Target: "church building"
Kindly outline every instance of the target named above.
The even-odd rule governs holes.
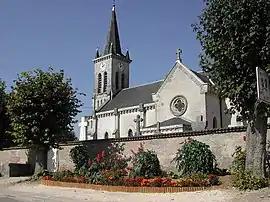
[[[117,22],[115,5],[112,6],[112,16],[104,51],[102,53],[97,49],[94,60],[94,87],[92,100],[93,110],[93,115],[82,117],[79,124],[80,130],[80,140],[99,139],[115,138],[170,133],[226,127],[241,125],[242,123],[236,121],[236,115],[225,114],[229,101],[221,99],[213,93],[212,88],[213,84],[209,78],[203,72],[195,72],[184,65],[181,59],[181,49],[178,50],[176,60],[173,66],[163,80],[137,86],[129,86],[130,71],[129,71],[132,61],[128,50],[124,53],[122,53]]]

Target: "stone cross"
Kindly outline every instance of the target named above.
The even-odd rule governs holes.
[[[59,156],[58,158],[59,153],[58,149],[54,149],[56,148],[52,149],[53,154],[52,161],[54,170],[51,171],[55,172],[59,170]]]
[[[89,124],[87,120],[86,121],[86,117],[81,117],[81,122],[79,123],[80,131],[80,139],[79,139],[80,141],[87,140],[87,128]]]
[[[160,122],[157,122],[156,129],[156,133],[158,133],[159,135],[160,131]]]
[[[136,119],[134,119],[134,121],[136,124],[136,130],[135,135],[138,136],[140,135],[140,122],[144,121],[143,120],[142,117],[141,119],[139,114],[138,116],[137,114]]]
[[[178,49],[176,55],[177,53],[177,61],[178,59],[181,63],[182,61],[181,57],[182,51],[180,48]]]

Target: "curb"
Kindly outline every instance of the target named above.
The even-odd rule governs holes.
[[[73,183],[57,181],[45,180],[41,180],[41,184],[43,185],[50,186],[67,187],[72,188],[77,188],[88,189],[105,191],[112,192],[129,192],[150,193],[166,193],[185,192],[191,192],[200,191],[208,189],[209,188],[203,187],[135,187],[119,186],[99,185],[90,184],[82,183]]]

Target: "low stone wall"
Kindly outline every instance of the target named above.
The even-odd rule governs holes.
[[[12,163],[19,163],[23,164],[27,163],[28,160],[27,153],[28,150],[24,148],[9,148],[11,149],[6,149],[2,151],[0,151],[0,173],[5,176],[7,176],[9,173],[9,164]]]
[[[154,150],[157,154],[161,165],[163,170],[170,171],[175,171],[175,165],[172,161],[177,151],[181,147],[180,143],[184,142],[187,136],[182,137],[174,137],[158,139],[132,140],[123,140],[120,142],[124,144],[124,154],[128,156],[132,154],[131,150],[136,151],[142,142],[145,149]],[[210,134],[202,134],[195,136],[190,136],[197,140],[205,143],[209,145],[216,158],[220,168],[228,168],[232,161],[233,160],[232,155],[234,151],[236,146],[241,145],[242,147],[245,143],[242,138],[245,132],[228,132],[230,133]],[[78,144],[68,145],[62,146],[62,148],[59,152],[59,168],[73,169],[74,166],[70,158],[69,153],[72,148]],[[99,141],[95,141],[86,141],[90,154],[94,157],[97,153],[101,153],[102,149],[106,152],[109,146],[115,142],[109,140],[105,141],[101,140]]]
[[[145,149],[154,150],[157,154],[163,169],[167,171],[175,171],[175,164],[171,163],[177,151],[180,147],[182,142],[189,137],[190,137],[203,142],[209,145],[216,158],[220,168],[229,168],[230,165],[233,159],[232,155],[236,146],[244,146],[243,136],[245,135],[245,127],[236,127],[233,128],[210,130],[187,132],[171,134],[165,134],[149,136],[142,136],[138,137],[114,139],[100,140],[93,140],[78,142],[72,142],[68,144],[62,145],[60,150],[53,154],[51,150],[48,153],[48,169],[53,171],[60,168],[73,169],[74,166],[69,155],[71,149],[77,145],[83,144],[87,145],[90,156],[95,157],[97,153],[101,153],[104,149],[106,153],[112,144],[119,143],[123,144],[124,150],[124,154],[128,156],[132,154],[131,150],[137,150],[141,143],[143,143]],[[6,175],[8,172],[8,163],[26,163],[27,161],[26,149],[14,148],[16,149],[7,149],[0,152],[0,173]],[[268,130],[268,141],[270,138],[270,130]]]

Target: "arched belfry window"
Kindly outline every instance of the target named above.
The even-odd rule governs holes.
[[[115,87],[117,91],[119,88],[119,72],[116,72],[115,75]]]
[[[101,93],[102,81],[102,76],[100,72],[98,75],[98,93]]]
[[[121,75],[121,88],[123,89],[125,85],[125,76],[123,72]]]
[[[213,128],[217,128],[217,120],[215,116],[213,119]]]
[[[133,132],[130,128],[128,131],[128,137],[133,137]]]
[[[107,131],[104,135],[104,139],[108,139],[109,137],[109,136]]]
[[[104,72],[104,76],[103,80],[104,78],[103,92],[106,92],[107,90],[107,72]]]

